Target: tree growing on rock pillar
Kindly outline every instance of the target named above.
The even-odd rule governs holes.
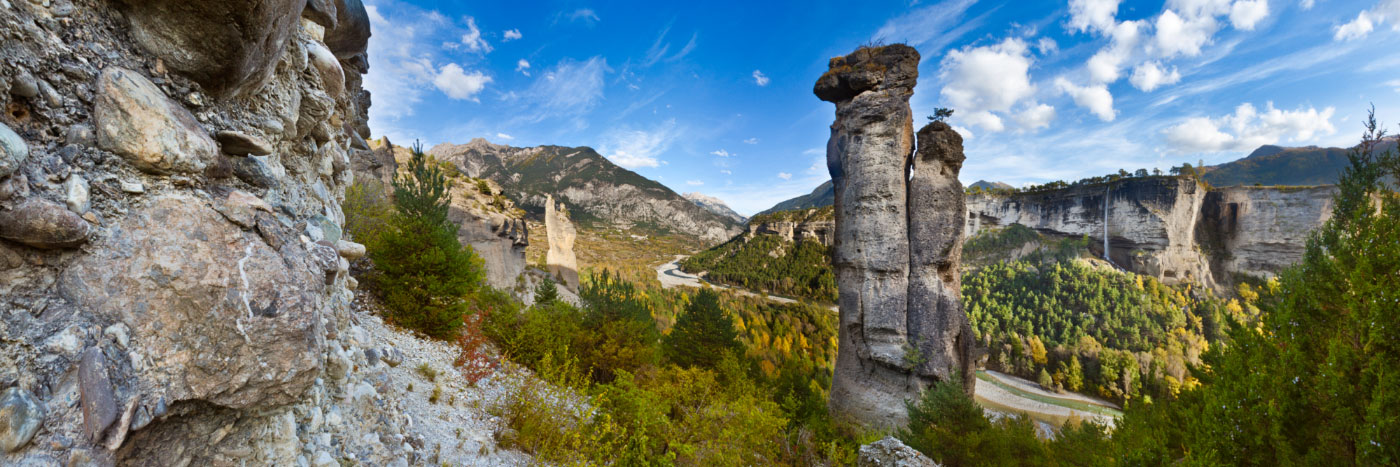
[[[969,393],[973,384],[970,354],[973,337],[961,304],[958,272],[966,208],[958,175],[964,158],[961,138],[945,122],[933,121],[920,131],[917,154],[912,114],[908,103],[917,79],[919,53],[910,46],[899,44],[880,47],[866,47],[830,61],[829,70],[815,83],[814,94],[837,105],[827,149],[827,163],[834,183],[836,228],[833,261],[839,293],[840,318],[838,354],[829,405],[834,415],[874,428],[902,426],[908,418],[904,402],[918,399],[920,392],[936,382],[960,379]]]

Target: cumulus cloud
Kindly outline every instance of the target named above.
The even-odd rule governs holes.
[[[460,40],[461,45],[471,52],[488,53],[494,49],[484,39],[478,27],[476,26],[474,18],[466,17],[466,32],[463,33]]]
[[[1072,29],[1082,32],[1090,31],[1107,32],[1115,25],[1115,18],[1120,0],[1070,0],[1069,5],[1071,17],[1068,26]]]
[[[724,158],[730,157],[733,155],[724,149],[718,149],[720,150],[712,151],[710,154],[721,157],[726,157]]]
[[[1060,77],[1055,80],[1055,86],[1059,92],[1070,95],[1076,105],[1086,109],[1103,121],[1113,121],[1116,117],[1116,111],[1113,107],[1113,98],[1105,84],[1093,84],[1085,86],[1077,86],[1064,77]]]
[[[514,70],[521,73],[528,77],[530,74],[529,70],[531,65],[527,60],[522,58],[518,60],[516,69]]]
[[[1035,48],[1038,53],[1042,55],[1049,55],[1058,51],[1058,44],[1052,39],[1048,37],[1042,37],[1036,42]]]
[[[1396,23],[1393,29],[1400,30],[1400,0],[1381,0],[1374,8],[1360,12],[1353,21],[1334,27],[1334,40],[1351,40],[1365,37],[1377,27],[1387,22]]]
[[[483,90],[486,84],[492,82],[491,78],[478,71],[467,72],[460,66],[453,62],[442,67],[433,81],[434,86],[452,99],[478,101],[476,95]]]
[[[649,130],[635,129],[624,126],[610,131],[603,136],[602,153],[610,160],[623,168],[634,169],[645,167],[659,167],[663,162],[657,157],[668,150],[679,134],[675,120],[670,119]]]
[[[498,132],[496,135],[500,139],[509,141],[514,139],[514,137],[508,134]]]
[[[1005,129],[1001,119],[992,112],[1008,112],[1013,105],[1032,96],[1036,88],[1030,83],[1029,69],[1032,63],[1027,44],[1019,38],[1009,38],[997,44],[949,51],[941,63],[940,78],[945,84],[940,93],[950,107],[960,110],[964,116],[958,118],[966,123],[993,132]]]
[[[1165,70],[1158,62],[1150,61],[1139,65],[1135,69],[1130,79],[1132,85],[1142,91],[1146,92],[1150,92],[1161,86],[1175,84],[1180,81],[1181,76],[1175,67],[1169,70]]]
[[[1223,151],[1250,151],[1260,146],[1282,142],[1301,143],[1313,141],[1318,137],[1336,134],[1336,129],[1330,121],[1335,111],[1331,106],[1321,110],[1312,107],[1290,111],[1277,109],[1270,101],[1262,113],[1250,103],[1240,104],[1232,114],[1216,118],[1192,117],[1163,131],[1164,136],[1171,150],[1180,153],[1216,152]]]
[[[1156,33],[1154,37],[1153,44],[1158,55],[1167,58],[1178,56],[1194,57],[1199,55],[1203,46],[1209,41],[1218,28],[1218,23],[1214,17],[1207,15],[1197,16],[1191,15],[1183,16],[1170,9],[1163,12],[1157,19],[1155,23]]]
[[[504,30],[502,42],[507,42],[520,39],[523,37],[522,33],[517,29],[513,29],[505,31]]]
[[[1229,16],[1232,26],[1236,29],[1249,31],[1254,29],[1257,23],[1268,15],[1268,4],[1267,0],[1237,0],[1231,7]]]
[[[782,179],[785,180],[789,180],[792,178],[792,174],[784,172],[778,172],[777,177]]]
[[[1055,111],[1054,107],[1046,104],[1033,103],[1014,114],[1013,118],[1023,130],[1034,131],[1045,128],[1048,128],[1050,123],[1055,117]]]
[[[1139,21],[1125,21],[1114,25],[1107,31],[1111,43],[1091,57],[1086,66],[1092,80],[1096,83],[1111,83],[1117,81],[1121,76],[1121,69],[1139,47],[1147,23]]]
[[[752,76],[756,84],[761,87],[766,86],[770,83],[770,78],[765,75],[759,70],[753,70]]]

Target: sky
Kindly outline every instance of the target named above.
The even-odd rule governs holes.
[[[682,192],[698,192],[718,197],[745,216],[809,191],[828,178],[824,151],[835,106],[815,98],[811,89],[831,59],[865,44],[907,43],[921,52],[920,76],[911,103],[918,127],[939,106],[956,110],[950,122],[964,137],[967,159],[960,177],[964,183],[990,179],[1018,186],[1128,171],[1234,160],[1265,144],[1349,146],[1359,139],[1365,114],[1373,104],[1382,123],[1400,123],[1400,0],[1200,0],[1136,1],[1092,0],[995,2],[970,0],[826,2],[469,2],[414,0],[364,0],[373,25],[365,87],[371,91],[370,130],[397,143],[464,143],[476,137],[517,147],[542,145],[589,146],[616,163]]]

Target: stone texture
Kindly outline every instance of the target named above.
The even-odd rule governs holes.
[[[66,199],[66,204],[70,211],[80,214],[85,212],[89,209],[90,195],[89,183],[81,176],[75,174],[70,176],[64,184],[64,188]]]
[[[31,440],[43,424],[46,413],[44,405],[30,392],[17,387],[11,387],[0,394],[0,450],[7,452],[17,451]]]
[[[302,13],[303,17],[309,19],[328,30],[332,30],[336,28],[337,24],[337,10],[334,0],[307,0],[305,9]]]
[[[857,467],[935,467],[939,465],[916,450],[904,444],[894,437],[886,437],[876,442],[859,448]]]
[[[0,180],[16,172],[28,159],[29,151],[28,147],[24,140],[4,123],[0,123]]]
[[[87,242],[90,228],[88,223],[77,214],[69,210],[65,206],[42,199],[29,199],[19,206],[9,211],[0,211],[0,237],[34,247],[44,249],[71,248],[79,246]]]
[[[345,240],[341,240],[335,243],[335,248],[340,256],[350,260],[354,260],[364,257],[366,254],[366,249],[365,245],[358,243]]]
[[[327,30],[324,41],[328,48],[338,57],[344,59],[364,53],[371,35],[370,21],[366,10],[360,0],[333,0],[336,12],[336,26]]]
[[[576,231],[561,204],[557,205],[550,196],[546,203],[545,223],[549,247],[546,257],[546,264],[551,275],[564,286],[574,291],[578,291],[579,279],[577,261],[573,248],[576,237]]]
[[[140,170],[152,173],[165,174],[175,172],[200,173],[217,153],[216,144],[183,106],[165,97],[162,91],[138,72],[118,67],[107,67],[99,77],[97,98],[94,113],[97,129],[97,141],[100,148],[116,153]]]
[[[84,433],[90,442],[96,443],[101,440],[104,431],[116,421],[118,411],[109,374],[107,361],[101,349],[97,347],[90,347],[83,355],[79,368],[78,378],[81,391],[81,402],[84,425]]]
[[[261,156],[271,154],[274,149],[270,143],[263,138],[238,131],[226,130],[217,133],[216,138],[220,145],[221,150],[226,154],[237,156],[244,156],[248,155]]]
[[[839,292],[838,352],[830,400],[833,414],[876,429],[902,426],[907,417],[904,401],[917,398],[922,390],[954,373],[964,373],[970,340],[959,340],[966,326],[957,285],[962,212],[961,186],[956,179],[962,161],[961,138],[944,126],[934,125],[924,128],[921,152],[915,157],[913,121],[908,102],[917,79],[919,55],[912,47],[897,45],[862,49],[830,61],[830,70],[815,83],[814,94],[837,105],[827,149],[827,162],[834,186],[835,239],[832,258]]]
[[[311,65],[317,70],[329,95],[334,98],[341,96],[345,91],[345,79],[344,72],[337,57],[323,44],[313,41],[307,43],[307,49]]]
[[[230,408],[279,405],[295,401],[316,376],[322,337],[320,314],[323,267],[311,264],[307,252],[296,246],[283,246],[281,256],[253,233],[243,231],[203,203],[184,194],[157,197],[116,224],[94,253],[83,257],[63,274],[60,285],[64,295],[75,305],[105,320],[127,324],[132,342],[139,342],[147,369],[134,376],[136,386],[174,402],[200,400]]]
[[[923,362],[915,371],[918,375],[941,381],[960,380],[969,395],[974,391],[975,383],[972,350],[975,338],[961,303],[960,262],[964,233],[960,225],[967,216],[963,187],[958,178],[965,157],[961,136],[944,122],[931,122],[918,132],[918,143],[908,184],[910,263],[909,285],[907,301],[909,335]]]
[[[279,177],[262,157],[251,156],[232,159],[232,172],[241,181],[258,188],[269,189],[277,186]]]
[[[191,78],[216,94],[227,95],[255,91],[269,79],[306,5],[306,0],[272,0],[253,2],[235,2],[200,0],[125,0],[132,36],[143,48],[164,60],[166,66]]]

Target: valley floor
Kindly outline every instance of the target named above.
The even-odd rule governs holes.
[[[674,260],[656,267],[657,278],[664,288],[672,288],[678,286],[701,288],[706,285],[719,289],[729,290],[742,295],[757,297],[764,297],[770,300],[781,303],[798,303],[795,299],[773,295],[764,295],[744,289],[709,282],[697,275],[687,273],[681,270],[679,262],[688,256],[682,255],[677,255]],[[840,310],[835,304],[828,308],[835,313]]]

